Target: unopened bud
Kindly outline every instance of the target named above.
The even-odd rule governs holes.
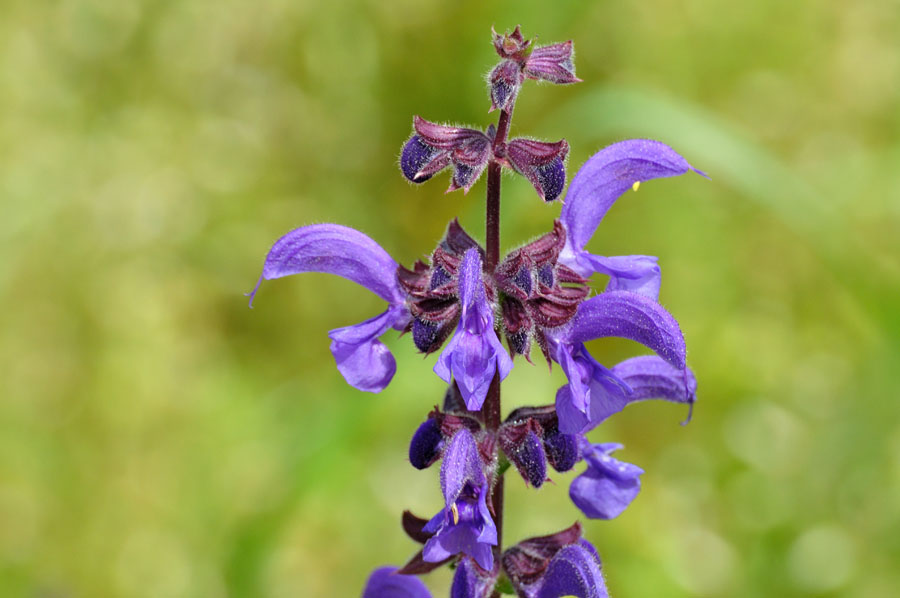
[[[421,470],[425,469],[434,463],[440,456],[443,441],[443,437],[440,425],[436,418],[431,417],[421,424],[414,434],[409,447],[409,460],[414,467]]]

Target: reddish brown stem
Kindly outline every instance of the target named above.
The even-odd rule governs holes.
[[[500,258],[500,206],[501,164],[493,159],[488,167],[486,208],[485,273],[492,277]],[[501,424],[501,405],[499,373],[495,373],[489,388],[483,408],[485,426],[491,432],[496,433]],[[499,560],[502,550],[503,506],[504,492],[504,479],[501,475],[491,489],[490,503],[494,512],[497,531],[497,544],[494,548],[494,559]],[[505,144],[509,129],[512,108],[501,111],[494,143],[495,147]]]

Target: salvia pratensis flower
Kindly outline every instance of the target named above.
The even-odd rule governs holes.
[[[695,386],[692,382],[693,376],[685,364],[686,349],[683,336],[675,319],[655,301],[635,292],[619,290],[604,292],[580,304],[573,320],[566,328],[548,336],[551,357],[561,366],[569,382],[557,391],[556,404],[560,431],[571,434],[588,431],[631,402],[645,398],[649,388],[639,394],[634,394],[629,384],[594,359],[583,344],[590,340],[607,337],[620,337],[636,341],[655,351],[667,368],[661,368],[660,361],[641,361],[627,365],[628,374],[642,380],[647,376],[666,375],[673,388],[666,387],[666,395],[655,397],[679,402],[692,403]],[[673,392],[677,375],[681,377],[680,392]]]
[[[478,250],[473,248],[466,251],[460,266],[458,284],[458,293],[461,309],[458,327],[453,337],[443,350],[434,367],[435,373],[448,384],[455,380],[469,410],[480,410],[494,375],[498,373],[501,380],[506,378],[512,368],[512,361],[494,332],[493,308],[487,299],[482,271],[482,261]]]
[[[320,272],[338,275],[361,285],[388,302],[388,307],[385,312],[359,324],[330,331],[331,347],[338,369],[350,385],[360,390],[378,393],[388,385],[396,370],[396,363],[388,348],[377,339],[389,329],[404,330],[409,324],[409,312],[405,305],[406,296],[398,283],[396,273],[398,265],[383,248],[365,234],[351,228],[334,224],[316,224],[295,229],[277,240],[266,256],[263,271],[255,288],[249,295],[251,305],[262,281],[304,272]]]
[[[444,453],[441,471],[441,484],[446,506],[430,520],[423,530],[434,535],[426,542],[423,553],[425,562],[439,562],[462,552],[473,558],[483,570],[493,570],[493,558],[491,547],[497,543],[497,530],[486,503],[489,488],[476,441],[468,429],[462,428],[455,435]]]
[[[382,567],[374,571],[370,576],[363,591],[362,598],[431,598],[431,594],[423,583],[415,576],[399,574],[395,567]]]
[[[660,270],[655,257],[639,255],[631,256],[606,257],[589,254],[584,248],[612,204],[629,189],[637,190],[641,183],[656,178],[676,176],[692,171],[707,176],[693,167],[670,147],[658,141],[642,139],[632,139],[612,144],[592,156],[579,170],[573,178],[567,192],[560,219],[567,231],[566,244],[559,257],[559,261],[586,278],[597,271],[610,277],[607,290],[630,290],[655,299],[659,296]]]
[[[593,445],[582,437],[580,441],[583,457],[588,466],[585,472],[575,478],[570,487],[570,497],[574,504],[588,517],[594,519],[612,519],[619,516],[634,499],[640,491],[640,476],[644,471],[637,466],[617,460],[609,454],[624,447],[620,444],[610,443]]]

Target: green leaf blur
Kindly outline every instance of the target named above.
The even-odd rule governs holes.
[[[441,383],[406,338],[384,337],[399,361],[397,378],[380,396],[346,387],[328,352],[327,330],[364,320],[383,309],[380,299],[344,280],[313,273],[263,284],[252,311],[245,304],[271,242],[295,226],[334,221],[364,230],[407,265],[431,250],[452,217],[483,238],[484,180],[468,194],[443,195],[446,174],[419,188],[404,182],[396,162],[414,116],[483,127],[493,121],[483,74],[495,63],[489,30],[516,26],[543,43],[574,39],[580,84],[563,87],[526,83],[515,112],[512,134],[570,141],[569,175],[597,149],[619,139],[644,135],[666,142],[711,176],[657,180],[625,195],[604,220],[590,247],[598,254],[658,254],[663,270],[662,303],[681,321],[700,388],[693,423],[679,427],[686,411],[660,402],[632,406],[591,436],[627,445],[620,457],[645,469],[643,492],[619,520],[584,524],[598,550],[614,597],[892,596],[900,589],[900,48],[900,11],[895,0],[560,2],[228,0],[76,0],[53,2],[9,0],[0,19],[0,381],[0,596],[50,597],[238,597],[357,596],[373,567],[401,563],[416,549],[398,526],[402,508],[430,517],[441,506],[436,471],[416,472],[406,461],[407,440],[442,394]],[[566,494],[571,472],[535,493],[512,472],[507,484],[506,541],[560,530],[578,517]],[[548,230],[560,206],[543,206],[525,179],[505,177],[502,242],[507,249]],[[563,376],[520,360],[504,387],[504,407],[551,402]],[[607,365],[635,353],[637,344],[609,341],[590,348]],[[442,570],[426,581],[445,596],[451,573]]]

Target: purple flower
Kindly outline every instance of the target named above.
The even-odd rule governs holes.
[[[692,170],[704,176],[702,172],[693,168],[686,160],[665,144],[654,140],[634,139],[615,143],[598,152],[583,165],[572,179],[561,215],[561,220],[567,230],[566,245],[560,255],[559,261],[586,278],[596,271],[611,276],[606,290],[630,290],[657,299],[661,273],[655,257],[638,255],[632,256],[605,257],[589,254],[584,248],[608,210],[617,199],[630,188],[636,190],[642,182],[656,178],[676,176]]]
[[[610,443],[592,445],[582,437],[582,455],[588,466],[587,470],[575,478],[570,487],[570,497],[574,503],[587,517],[595,519],[612,519],[618,516],[634,499],[640,491],[640,476],[644,471],[637,466],[616,460],[609,454],[624,447],[620,444]]]
[[[466,251],[460,266],[458,288],[458,295],[461,306],[461,313],[457,330],[440,355],[434,368],[435,373],[447,383],[455,379],[469,410],[480,410],[495,372],[504,380],[512,368],[512,361],[494,332],[493,308],[487,301],[482,274],[482,262],[478,250],[473,248]]]
[[[415,576],[398,574],[396,567],[383,567],[376,570],[371,574],[363,591],[362,598],[431,598],[431,594],[423,583]]]
[[[500,570],[492,571],[485,571],[475,564],[472,560],[465,558],[460,561],[453,579],[449,598],[489,598],[492,594]]]
[[[646,387],[637,395],[627,382],[595,360],[588,352],[584,343],[590,340],[612,336],[634,340],[654,350],[665,363],[680,372],[683,381],[681,395],[673,388],[673,394],[659,397],[684,402],[692,402],[693,390],[690,383],[692,376],[685,366],[685,343],[679,327],[674,318],[656,302],[638,293],[620,290],[605,292],[580,304],[577,312],[570,324],[555,335],[547,335],[551,355],[567,375],[569,382],[557,392],[556,403],[560,432],[571,434],[587,431],[634,401],[644,399],[652,387],[646,376],[659,375],[658,361],[643,361],[624,364],[619,372]]]
[[[481,458],[474,438],[468,429],[462,428],[454,436],[444,454],[441,470],[441,484],[446,506],[433,517],[422,530],[435,535],[425,543],[423,555],[425,561],[438,562],[458,553],[465,553],[474,559],[482,569],[489,571],[493,569],[493,558],[491,546],[497,544],[497,530],[486,503],[489,492],[488,482],[482,468]]]
[[[587,540],[581,539],[576,543],[562,548],[552,559],[542,580],[539,588],[533,596],[537,598],[560,598],[566,596],[574,596],[578,598],[608,598],[609,595],[601,571],[601,562],[595,548]]]
[[[366,235],[352,228],[334,224],[318,224],[295,229],[279,239],[270,250],[266,258],[262,274],[250,296],[251,305],[262,281],[304,272],[321,272],[335,274],[362,285],[389,303],[387,310],[381,314],[359,324],[330,331],[331,347],[338,369],[350,385],[360,390],[378,393],[388,385],[396,370],[396,363],[388,348],[377,339],[389,329],[403,330],[409,324],[409,314],[405,304],[405,294],[398,284],[396,273],[398,265],[383,248]]]

